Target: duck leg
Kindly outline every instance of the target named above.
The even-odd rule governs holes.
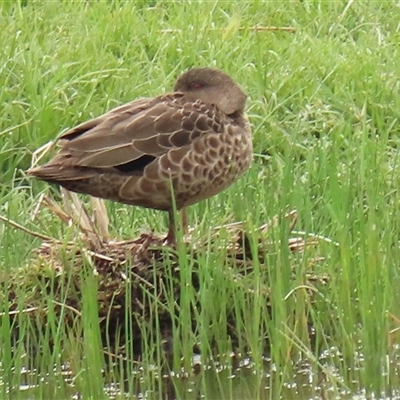
[[[185,207],[181,209],[180,213],[181,219],[181,224],[183,236],[184,235],[188,234],[188,223],[187,208]]]
[[[169,217],[169,227],[167,236],[165,239],[165,243],[170,244],[176,244],[176,233],[177,229],[182,229],[183,236],[184,235],[188,233],[188,219],[187,215],[186,208],[182,208],[179,212],[179,216],[178,221],[176,221],[175,216],[175,214],[173,210],[168,211]]]

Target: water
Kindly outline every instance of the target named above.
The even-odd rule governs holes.
[[[347,399],[351,400],[382,399],[400,399],[400,382],[397,378],[400,364],[387,363],[391,370],[383,375],[396,379],[387,391],[378,395],[368,394],[366,390],[360,387],[358,376],[362,371],[357,368],[347,372],[345,378],[333,361],[342,359],[339,349],[332,348],[322,353],[318,361],[318,367],[304,359],[279,368],[266,357],[263,361],[262,368],[258,368],[249,357],[239,358],[233,354],[229,362],[223,364],[216,361],[204,366],[199,355],[193,356],[191,373],[184,370],[161,374],[155,364],[145,371],[139,367],[134,375],[129,378],[138,382],[135,386],[130,382],[108,382],[104,388],[104,399],[161,399],[165,400],[180,399],[230,399],[234,400],[273,399]],[[11,398],[35,400],[47,397],[79,399],[84,398],[75,385],[76,378],[69,365],[65,363],[60,370],[54,369],[54,373],[41,376],[36,372],[23,368],[20,372],[22,382],[19,387],[7,392]],[[395,347],[396,353],[391,355],[391,359],[399,360],[399,347]],[[137,388],[134,395],[127,393],[128,386]],[[359,353],[356,361],[363,360]],[[4,381],[0,385],[4,387]]]

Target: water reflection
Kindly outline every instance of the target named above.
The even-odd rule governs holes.
[[[373,397],[367,397],[366,392],[360,385],[359,375],[362,371],[358,369],[343,372],[339,370],[338,364],[332,361],[341,359],[341,355],[337,348],[332,348],[322,353],[317,363],[311,363],[304,359],[278,368],[269,358],[264,358],[261,369],[252,361],[251,357],[238,357],[233,355],[224,363],[214,361],[203,366],[200,355],[193,356],[191,372],[183,370],[163,373],[154,365],[145,370],[139,366],[133,375],[119,382],[109,382],[104,388],[105,397],[111,399],[161,399],[165,400],[180,399],[190,400],[205,399],[259,400],[276,399],[348,399],[356,400],[400,398],[399,384],[395,385],[389,392]],[[25,368],[21,372],[21,383],[16,397],[23,399],[35,399],[44,398],[42,393],[52,393],[54,398],[58,398],[59,389],[70,398],[77,399],[83,398],[74,385],[75,378],[69,365],[65,364],[57,375],[39,377],[36,371],[31,371]],[[394,370],[386,371],[388,377],[399,378],[399,350],[397,347],[395,358],[397,364],[388,361],[388,367],[392,366]],[[358,355],[358,362],[363,358]],[[107,371],[103,376],[107,377]]]

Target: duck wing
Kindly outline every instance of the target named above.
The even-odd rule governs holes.
[[[48,164],[62,163],[64,167],[85,167],[99,169],[117,168],[123,172],[133,172],[136,168],[142,170],[150,162],[174,148],[180,148],[190,144],[197,137],[207,132],[214,132],[222,131],[221,118],[215,118],[220,112],[215,106],[207,105],[198,101],[194,102],[187,99],[183,93],[173,93],[150,99],[145,99],[132,102],[117,108],[99,117],[86,122],[62,134],[59,139],[62,147],[58,155]]]

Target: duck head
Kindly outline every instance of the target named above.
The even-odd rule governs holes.
[[[230,76],[219,70],[211,68],[194,68],[181,75],[178,79],[174,87],[174,92],[184,92],[192,101],[199,100],[205,103],[217,105],[216,106],[227,115],[243,113],[247,96],[233,80]]]

